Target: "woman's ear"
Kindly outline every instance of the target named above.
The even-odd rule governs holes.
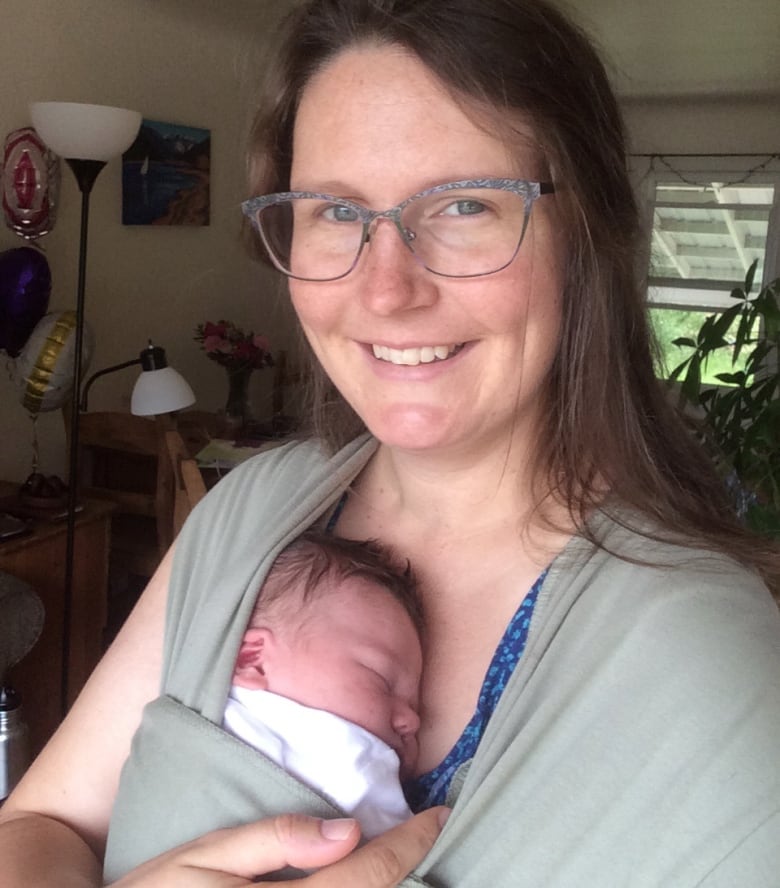
[[[234,685],[253,690],[268,690],[268,680],[265,667],[269,644],[273,644],[273,635],[272,630],[266,627],[257,627],[248,629],[244,634],[235,665],[232,681]]]

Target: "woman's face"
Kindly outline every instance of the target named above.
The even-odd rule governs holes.
[[[339,281],[323,282],[290,281],[292,300],[308,340],[329,377],[379,440],[393,447],[412,450],[438,448],[457,453],[508,442],[513,434],[532,433],[541,405],[540,388],[556,351],[560,327],[562,263],[554,194],[537,200],[520,251],[508,267],[488,276],[456,279],[434,275],[417,262],[392,224],[380,220],[354,271]],[[337,56],[312,79],[303,93],[295,125],[291,189],[331,193],[382,211],[427,188],[447,182],[484,177],[545,178],[528,131],[528,149],[522,155],[474,123],[422,63],[399,47],[356,47]],[[430,357],[432,347],[445,359],[415,364],[420,348]],[[388,359],[387,348],[396,355],[407,349],[403,364]]]

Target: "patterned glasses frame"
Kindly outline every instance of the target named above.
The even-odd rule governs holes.
[[[444,277],[477,277],[495,273],[510,264],[516,255],[524,237],[533,204],[541,195],[554,193],[555,189],[553,183],[503,178],[481,178],[451,182],[431,187],[409,197],[396,206],[383,211],[372,210],[350,200],[325,193],[302,191],[281,192],[253,197],[241,203],[242,211],[248,217],[259,234],[274,265],[284,274],[297,279],[321,282],[337,280],[347,276],[356,266],[365,245],[369,241],[371,228],[376,220],[384,218],[393,223],[406,246],[428,271]],[[501,265],[488,271],[463,274],[450,274],[432,269],[421,260],[414,248],[415,233],[402,225],[401,215],[408,206],[425,198],[458,190],[498,190],[513,193],[523,198],[525,211],[518,239],[513,254]],[[262,212],[271,207],[308,199],[317,200],[353,211],[362,226],[362,234],[352,262],[347,270],[337,275],[316,278],[297,275],[284,266],[267,237],[260,220]]]

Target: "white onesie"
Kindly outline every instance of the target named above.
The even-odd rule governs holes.
[[[223,719],[223,728],[261,752],[289,773],[309,786],[359,822],[364,837],[371,838],[402,822],[411,816],[399,782],[399,759],[397,753],[383,741],[363,728],[325,711],[304,706],[288,698],[262,690],[251,690],[233,685]]]

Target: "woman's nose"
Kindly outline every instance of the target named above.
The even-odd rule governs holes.
[[[360,277],[360,297],[366,308],[380,316],[432,305],[438,298],[438,285],[433,275],[424,268],[405,243],[395,224],[390,219],[376,219],[369,237],[354,273]]]

